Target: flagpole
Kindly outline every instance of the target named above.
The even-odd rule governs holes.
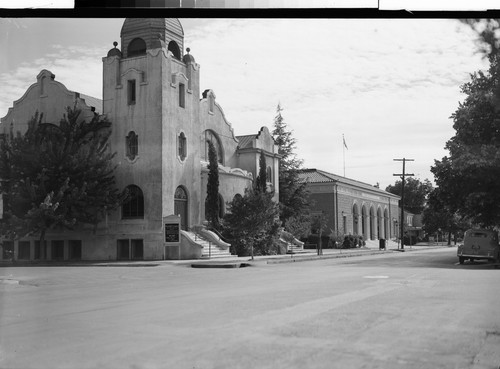
[[[345,143],[344,134],[342,135],[343,137],[343,145],[342,143],[343,151],[343,174],[345,178]]]

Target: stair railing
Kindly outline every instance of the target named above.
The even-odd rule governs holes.
[[[195,241],[198,241],[198,239],[208,242],[209,246],[209,253],[208,258],[211,259],[211,244],[212,242],[203,238],[200,233],[201,229],[202,230],[207,228],[203,225],[195,225],[193,226],[188,228],[190,231],[194,233],[195,237]]]

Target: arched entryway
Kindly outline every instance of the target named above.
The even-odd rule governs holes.
[[[383,238],[384,238],[383,229],[382,230],[383,225],[382,218],[382,211],[380,207],[378,207],[377,212],[377,233],[376,238],[380,239]]]
[[[353,234],[355,235],[359,235],[359,227],[358,229],[359,223],[359,212],[358,205],[356,204],[354,204],[352,209],[353,217]]]
[[[180,216],[181,220],[181,229],[187,230],[188,226],[188,198],[186,190],[182,186],[178,186],[175,192],[174,199],[174,213]]]
[[[365,240],[368,239],[368,230],[367,223],[368,216],[367,212],[366,207],[365,205],[362,206],[361,223],[361,231],[363,236]]]
[[[370,206],[370,211],[369,215],[370,221],[370,230],[369,234],[370,236],[370,240],[371,240],[375,239],[374,230],[375,232],[376,226],[376,221],[375,212],[373,206]]]
[[[389,227],[389,219],[388,212],[387,208],[385,209],[384,210],[384,237],[385,239],[389,239],[390,238]]]

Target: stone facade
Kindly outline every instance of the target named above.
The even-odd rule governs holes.
[[[125,19],[121,32],[121,50],[115,45],[103,59],[103,100],[70,91],[49,71],[43,70],[21,99],[16,101],[5,117],[1,119],[0,132],[25,132],[28,120],[37,112],[43,113],[44,122],[59,122],[67,107],[76,104],[83,112],[83,118],[102,113],[112,122],[111,149],[115,153],[117,186],[121,189],[129,188],[134,198],[120,210],[109,214],[106,220],[93,231],[84,227],[77,232],[60,231],[47,235],[47,247],[40,248],[35,239],[6,241],[0,258],[53,259],[111,260],[122,259],[139,259],[152,260],[165,258],[163,219],[173,214],[181,218],[181,229],[188,230],[200,225],[205,219],[208,141],[213,142],[218,152],[220,184],[221,216],[225,211],[226,204],[237,194],[243,195],[258,174],[260,152],[264,153],[269,175],[269,186],[274,192],[274,198],[278,200],[278,149],[268,129],[264,127],[254,135],[237,137],[211,89],[200,91],[200,67],[189,52],[183,54],[184,32],[179,19]],[[181,237],[181,248],[192,247],[191,243]]]
[[[315,169],[304,169],[299,172],[300,181],[306,182],[310,194],[312,205],[311,211],[313,215],[318,216],[322,215],[326,220],[327,224],[323,231],[324,235],[334,234],[341,235],[362,235],[365,240],[386,239],[391,239],[396,237],[398,233],[396,226],[399,218],[398,204],[400,197],[365,183]]]

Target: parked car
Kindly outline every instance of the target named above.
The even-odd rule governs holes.
[[[500,248],[498,234],[496,231],[483,229],[470,229],[465,232],[463,244],[459,245],[457,250],[457,254],[460,264],[463,264],[466,259],[472,261],[482,259],[492,260],[498,263],[500,262]]]

